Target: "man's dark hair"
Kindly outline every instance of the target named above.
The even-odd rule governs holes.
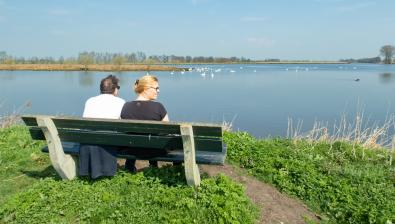
[[[119,79],[116,76],[112,75],[108,75],[107,77],[101,80],[100,86],[100,90],[101,94],[112,94],[114,93],[116,88],[120,88],[118,86]]]

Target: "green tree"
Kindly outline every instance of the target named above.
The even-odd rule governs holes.
[[[84,70],[88,70],[88,65],[92,64],[94,62],[94,58],[93,55],[86,52],[82,52],[84,53],[80,53],[78,59],[78,63],[82,64],[83,66],[84,64]]]
[[[380,53],[384,58],[384,63],[387,64],[391,64],[392,62],[392,58],[394,57],[395,53],[395,46],[391,45],[386,45],[382,47],[381,46]]]
[[[6,56],[4,60],[4,64],[10,64],[8,65],[12,64],[15,64],[15,61],[13,57],[11,56]]]
[[[113,57],[112,62],[115,66],[116,64],[118,68],[119,71],[121,66],[121,65],[125,63],[126,60],[124,56],[120,55],[115,55],[117,56]]]
[[[4,51],[0,51],[0,64],[4,63],[5,60],[7,56],[7,53]]]

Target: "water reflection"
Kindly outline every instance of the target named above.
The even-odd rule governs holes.
[[[0,74],[0,80],[14,80],[16,76],[12,73],[8,73],[4,74]]]
[[[395,73],[381,73],[380,75],[380,79],[382,83],[389,83],[395,80]]]
[[[74,83],[75,75],[75,73],[74,72],[66,71],[63,73],[63,75],[65,82],[66,82],[70,84]]]
[[[287,129],[287,122],[290,117],[303,120],[303,126],[308,129],[313,126],[315,121],[332,121],[338,118],[341,112],[350,112],[347,105],[356,105],[360,103],[366,106],[364,112],[371,120],[380,122],[385,120],[388,114],[395,114],[395,108],[387,105],[395,105],[395,99],[392,92],[395,87],[395,66],[373,65],[318,65],[305,65],[297,67],[293,65],[238,65],[194,65],[195,69],[185,73],[168,71],[151,73],[160,79],[161,91],[158,100],[165,105],[173,121],[214,122],[233,122],[233,130],[245,130],[257,136],[285,136]],[[0,71],[0,115],[17,110],[20,105],[24,105],[27,100],[31,100],[33,106],[27,112],[31,114],[55,114],[76,115],[80,116],[86,99],[98,94],[101,79],[110,74],[116,75],[120,80],[120,97],[126,100],[131,100],[136,97],[132,87],[136,79],[147,73],[143,71],[121,72],[75,71],[71,72],[13,71]]]
[[[93,86],[91,85],[95,84],[94,75],[94,73],[90,72],[79,72],[78,75],[79,79],[79,83],[81,86],[88,87]]]

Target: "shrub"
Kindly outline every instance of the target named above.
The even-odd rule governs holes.
[[[273,184],[282,191],[295,196],[303,200],[315,210],[327,216],[332,223],[378,223],[395,222],[395,174],[394,165],[390,162],[394,154],[388,150],[371,150],[342,142],[326,143],[318,142],[314,143],[303,141],[294,141],[287,139],[277,139],[259,140],[246,133],[225,133],[225,141],[228,145],[228,159],[246,169],[252,174],[262,180]]]

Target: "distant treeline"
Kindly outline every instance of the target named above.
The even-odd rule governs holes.
[[[373,58],[368,58],[352,59],[353,58],[349,59],[341,59],[340,62],[355,63],[379,63],[381,62],[381,58],[379,57],[371,57]]]
[[[85,65],[96,64],[113,64],[117,65],[128,64],[168,64],[191,63],[275,63],[310,62],[314,63],[314,61],[300,60],[292,60],[292,61],[276,59],[252,60],[248,58],[230,57],[196,56],[195,57],[189,56],[163,55],[153,55],[147,56],[144,52],[122,53],[96,52],[81,52],[75,57],[68,57],[66,58],[62,56],[58,58],[50,57],[28,57],[30,58],[11,56],[4,51],[0,51],[0,64],[81,64]],[[381,53],[385,58],[383,62],[379,56],[370,58],[351,59],[342,59],[337,62],[346,63],[382,63],[382,62],[390,64],[393,56],[395,52],[395,48],[389,48],[392,51]]]
[[[196,57],[188,56],[164,55],[152,55],[148,56],[143,52],[137,52],[122,54],[123,53],[93,52],[82,52],[76,57],[61,57],[57,58],[51,57],[32,57],[28,58],[22,57],[16,57],[9,55],[4,51],[0,51],[0,64],[119,64],[138,64],[142,63],[147,64],[163,63],[167,64],[178,63],[243,63],[254,62],[250,59],[242,57],[241,58],[235,57],[214,57],[210,56],[208,57],[200,56]],[[272,61],[277,59],[268,59]]]

